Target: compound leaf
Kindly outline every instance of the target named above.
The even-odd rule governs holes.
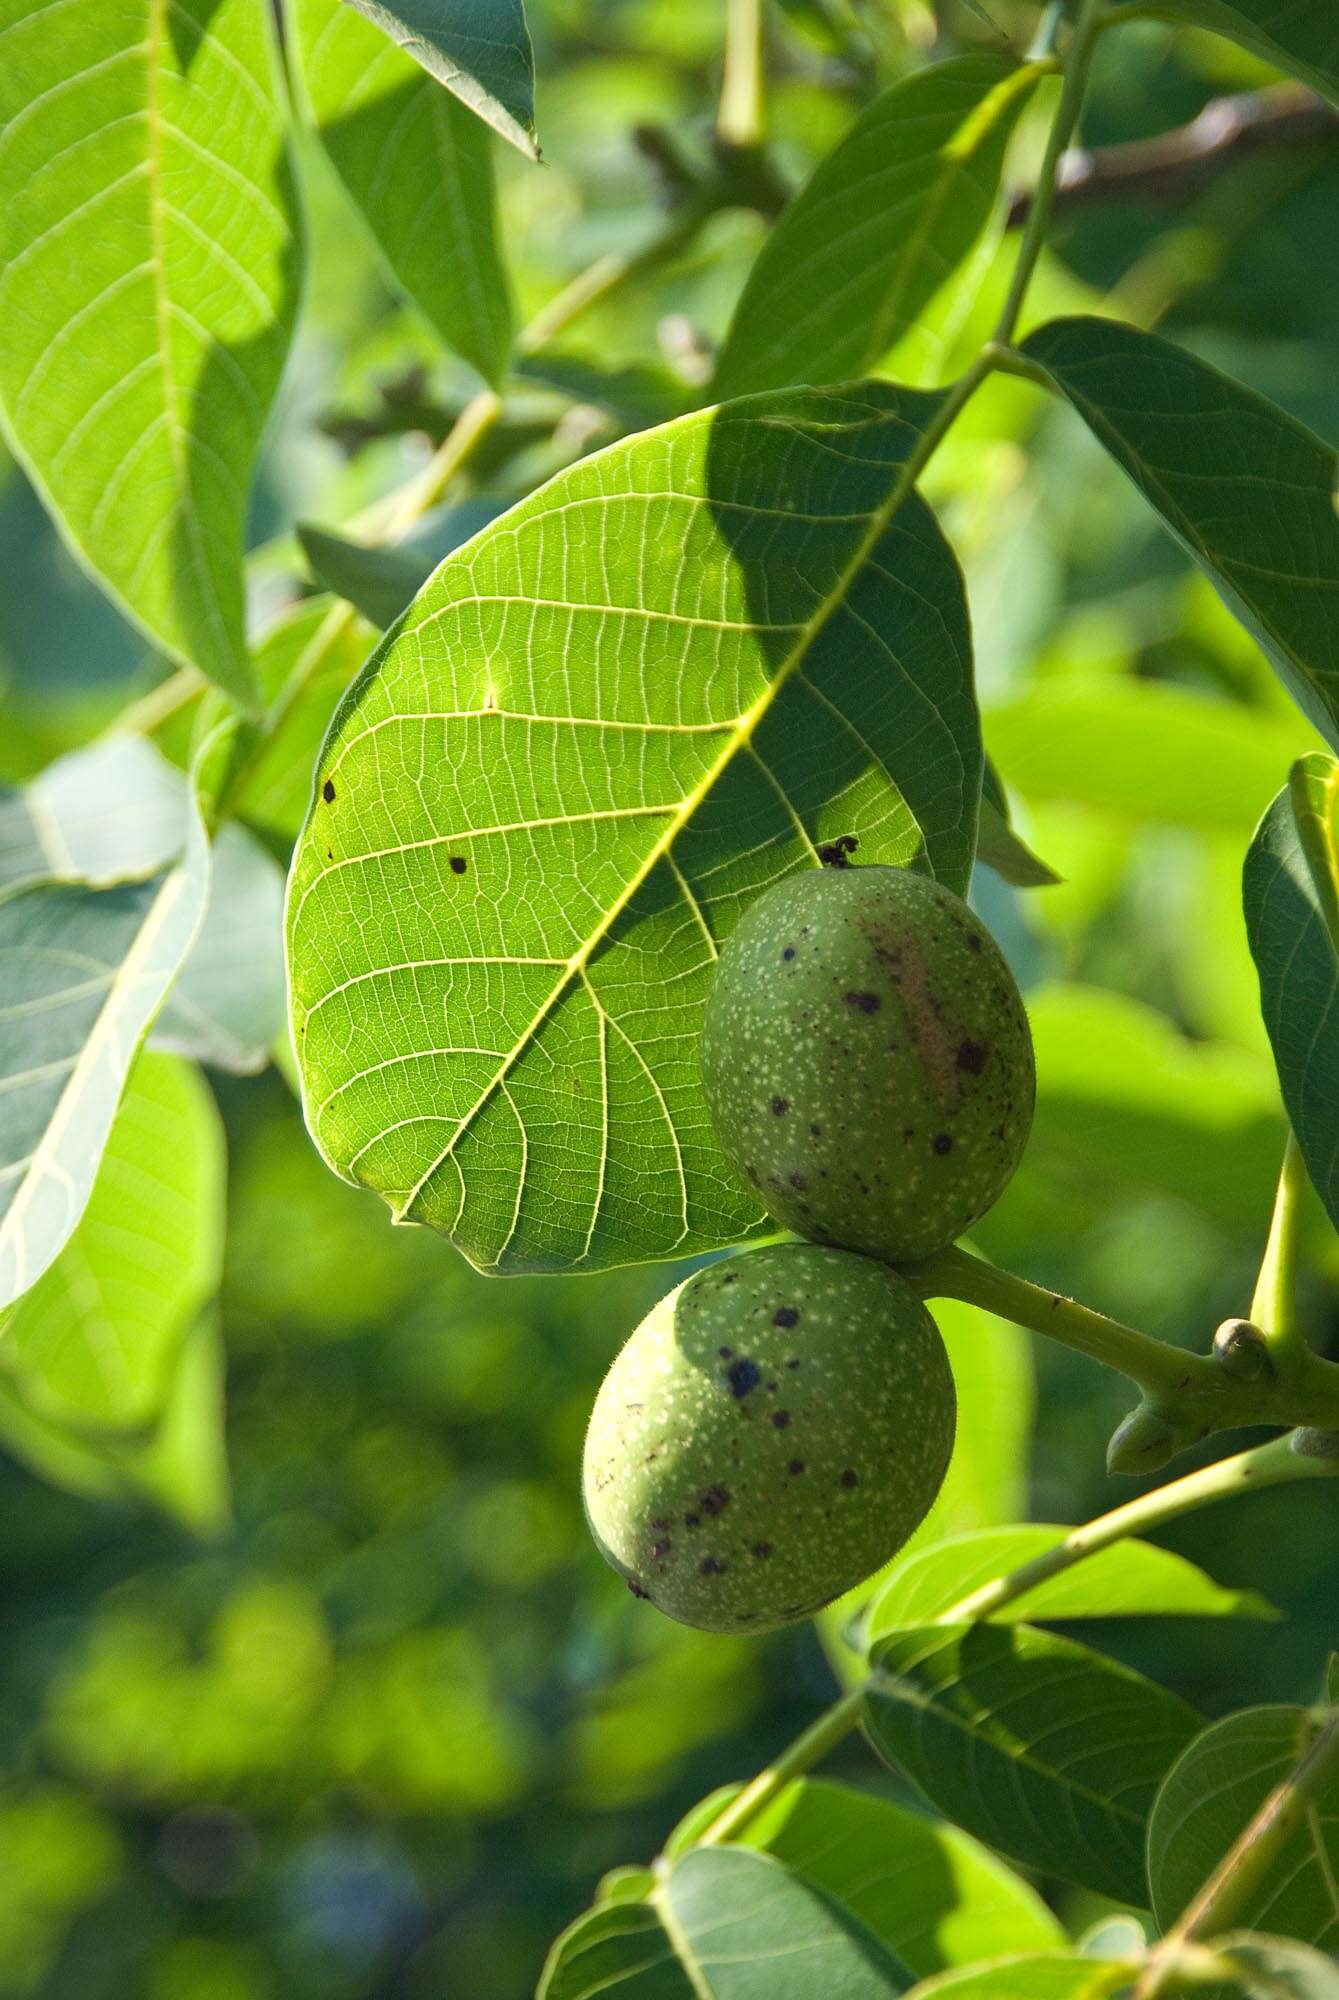
[[[200,669],[242,703],[254,697],[244,634],[243,535],[251,468],[282,368],[296,311],[300,251],[266,0],[126,0],[91,7],[78,0],[0,0],[0,405],[14,448],[78,556],[163,652]]]
[[[1005,150],[1018,116],[1044,68],[1016,66],[1001,57],[973,55],[949,59],[893,84],[868,107],[784,212],[750,272],[719,359],[712,393],[719,399],[801,383],[820,385],[860,376],[888,353],[975,245],[996,202]]]
[[[310,122],[398,284],[449,344],[491,382],[497,382],[506,364],[513,330],[509,289],[497,242],[489,134],[475,113],[342,0],[296,0],[296,62]]]
[[[708,1125],[697,1072],[699,1016],[720,944],[750,899],[840,834],[858,834],[862,860],[922,865],[961,891],[973,851],[981,759],[960,576],[931,516],[908,487],[904,461],[939,399],[875,384],[859,391],[760,398],[685,418],[579,462],[446,559],[337,710],[320,762],[312,813],[295,854],[287,916],[293,1021],[310,1129],[335,1170],[384,1194],[401,1220],[431,1223],[485,1270],[594,1268],[718,1247],[762,1226],[757,1203],[733,1182]]]

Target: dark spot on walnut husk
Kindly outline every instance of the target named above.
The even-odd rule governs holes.
[[[787,1370],[796,1370],[800,1367],[800,1362],[798,1358],[789,1358],[785,1363]]]
[[[733,1349],[728,1346],[722,1346],[718,1348],[718,1356],[725,1360],[731,1359],[733,1354]]]
[[[726,1564],[713,1557],[706,1557],[699,1564],[699,1575],[721,1575],[726,1573]]]
[[[627,1577],[625,1581],[628,1589],[636,1598],[649,1601],[650,1594],[635,1577]]]
[[[985,1044],[966,1038],[959,1046],[956,1055],[956,1066],[958,1070],[974,1075],[979,1075],[983,1070],[988,1052]]]
[[[979,953],[982,948],[982,940],[979,934],[973,932],[968,934],[967,941],[969,947],[974,953]]]
[[[792,1459],[788,1465],[788,1472],[791,1477],[802,1475],[806,1470],[806,1464],[803,1460],[797,1459]]]
[[[771,1421],[774,1427],[781,1431],[790,1426],[791,1419],[789,1412],[783,1409],[779,1409],[772,1413]]]
[[[872,1014],[880,1009],[881,1001],[878,995],[867,991],[847,991],[844,996],[845,1004],[866,1014]]]
[[[840,1475],[840,1483],[842,1487],[848,1490],[854,1489],[859,1483],[857,1472],[850,1468],[845,1468]]]
[[[738,1272],[728,1272],[722,1279],[722,1284],[727,1285],[735,1283],[738,1276]]]
[[[774,1116],[783,1116],[788,1112],[790,1107],[788,1098],[779,1096],[774,1096],[771,1101],[771,1109]]]
[[[753,1545],[751,1552],[757,1560],[768,1560],[774,1551],[771,1543],[763,1541]]]
[[[684,1519],[684,1526],[691,1529],[700,1525],[700,1515],[694,1511],[685,1512]]]
[[[331,803],[335,799],[336,793],[333,781],[327,779],[324,783],[322,790],[322,796],[326,803]]]
[[[788,945],[783,949],[782,956],[783,961],[788,962],[793,961],[796,955],[796,951],[794,946]]]
[[[817,849],[818,859],[823,867],[845,868],[850,866],[849,856],[858,850],[859,843],[858,838],[851,835],[842,835],[832,842],[821,846]]]
[[[669,1553],[672,1547],[672,1543],[669,1537],[661,1537],[654,1542],[651,1547],[651,1555],[654,1560],[659,1560]]]
[[[452,872],[457,875],[462,875],[466,872],[468,864],[464,856],[453,855],[449,859],[449,865]]]
[[[810,1123],[809,1130],[810,1135],[816,1137],[821,1136],[822,1128],[818,1123]]]
[[[781,1306],[774,1315],[772,1322],[773,1326],[784,1329],[792,1328],[798,1324],[800,1316],[798,1309],[792,1306]]]
[[[792,1172],[786,1177],[791,1188],[798,1192],[806,1192],[808,1184],[804,1175],[798,1172]]]
[[[729,1503],[731,1497],[729,1491],[722,1485],[718,1483],[709,1487],[700,1497],[700,1506],[703,1512],[711,1516],[719,1515]]]
[[[935,1154],[942,1156],[947,1155],[953,1148],[953,1139],[950,1134],[942,1132],[935,1135],[932,1141],[932,1147]]]
[[[756,1363],[745,1357],[733,1362],[728,1369],[726,1378],[730,1392],[735,1399],[743,1399],[756,1387],[761,1377],[761,1372]]]

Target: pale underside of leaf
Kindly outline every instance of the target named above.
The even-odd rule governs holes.
[[[533,58],[522,0],[473,0],[463,7],[458,0],[344,0],[373,23],[421,67],[526,156],[537,159],[533,101]]]
[[[209,895],[209,846],[197,813],[181,861],[141,881],[100,889],[61,883],[39,886],[0,904],[0,1231],[0,1309],[19,1297],[56,1258],[82,1215],[132,1060],[198,933]]]
[[[936,400],[880,387],[840,395],[768,399],[682,420],[582,462],[449,558],[356,683],[332,724],[290,884],[288,931],[293,1017],[310,1127],[332,1166],[383,1193],[401,1219],[432,1222],[484,1269],[587,1268],[703,1249],[756,1229],[760,1211],[732,1182],[708,1126],[696,1071],[697,1020],[721,941],[750,898],[840,833],[858,832],[862,859],[919,863],[963,889],[974,837],[981,757],[959,575],[931,520],[898,471]]]
[[[0,1360],[13,1371],[23,1400],[37,1415],[89,1432],[135,1430],[155,1416],[166,1396],[177,1346],[217,1285],[222,1239],[223,1165],[222,1128],[199,1073],[170,1059],[149,1054],[138,1060],[113,1124],[88,1207],[63,1251],[37,1284],[0,1317]]]
[[[252,696],[243,625],[242,540],[251,465],[281,370],[296,307],[298,240],[266,15],[255,0],[117,0],[91,7],[78,0],[0,0],[0,321],[0,406],[14,448],[79,558],[166,654],[199,667],[241,701]]]

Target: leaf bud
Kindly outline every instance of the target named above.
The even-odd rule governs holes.
[[[1215,1360],[1225,1373],[1235,1381],[1248,1382],[1265,1380],[1274,1374],[1273,1364],[1261,1329],[1245,1318],[1230,1318],[1221,1323],[1214,1336],[1212,1352]]]

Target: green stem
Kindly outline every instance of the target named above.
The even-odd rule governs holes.
[[[901,1273],[923,1296],[956,1298],[1053,1339],[1131,1378],[1152,1405],[1180,1433],[1176,1447],[1224,1429],[1255,1424],[1339,1431],[1339,1367],[1303,1345],[1284,1376],[1257,1381],[1235,1380],[1210,1357],[1189,1353],[1054,1292],[999,1269],[954,1246]]]
[[[539,351],[580,316],[626,284],[645,276],[676,255],[694,236],[713,205],[705,200],[689,202],[638,248],[628,253],[609,254],[594,261],[533,316],[518,336],[517,351],[522,357]]]
[[[1333,1476],[1339,1469],[1335,1462],[1298,1457],[1286,1435],[1259,1447],[1230,1456],[1143,1495],[1075,1529],[1051,1550],[968,1594],[949,1609],[938,1622],[962,1622],[986,1618],[1048,1580],[1124,1538],[1149,1531],[1198,1508],[1238,1494],[1311,1477]]]
[[[1319,1800],[1339,1778],[1339,1714],[1330,1713],[1293,1770],[1274,1789],[1155,1952],[1145,1975],[1136,1990],[1135,2000],[1150,2000],[1166,1990],[1184,1947],[1232,1928],[1272,1872],[1280,1857]]]
[[[725,146],[745,150],[760,147],[765,133],[763,0],[727,0],[726,42],[723,79],[717,121],[717,136]]]
[[[1011,279],[1009,290],[994,333],[994,341],[1004,345],[1012,339],[1030,280],[1044,243],[1052,209],[1060,161],[1076,129],[1086,88],[1091,58],[1102,26],[1098,0],[1080,0],[1073,36],[1064,59],[1060,99],[1051,127]]]
[[[811,1768],[859,1724],[865,1691],[863,1683],[831,1705],[774,1760],[735,1796],[703,1833],[696,1844],[706,1846],[720,1844],[736,1837],[790,1782]]]
[[[944,1612],[938,1622],[971,1622],[986,1617],[1038,1585],[1126,1537],[1166,1523],[1221,1499],[1291,1481],[1339,1475],[1339,1462],[1302,1458],[1292,1451],[1289,1439],[1281,1438],[1194,1472],[1074,1529],[1057,1548],[968,1594]],[[872,1676],[834,1702],[776,1758],[728,1803],[699,1837],[698,1845],[713,1845],[735,1839],[788,1784],[808,1771],[860,1724],[866,1689],[877,1676]]]
[[[1298,1327],[1296,1312],[1296,1276],[1300,1245],[1300,1217],[1307,1184],[1306,1168],[1296,1138],[1290,1131],[1280,1173],[1268,1237],[1252,1301],[1250,1319],[1262,1332],[1276,1370],[1285,1375],[1293,1371],[1309,1350]]]

